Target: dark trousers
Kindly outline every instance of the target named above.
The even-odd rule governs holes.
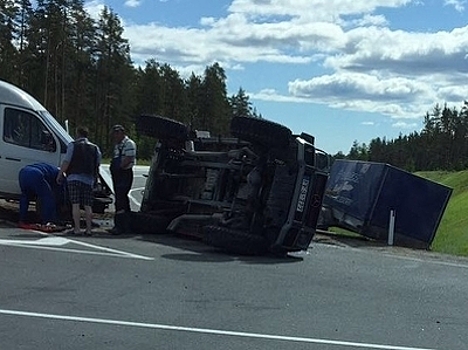
[[[36,198],[40,202],[41,212],[41,221],[44,223],[51,222],[56,220],[56,205],[53,190],[45,178],[43,173],[39,170],[34,168],[26,167],[21,170],[19,174],[19,182],[21,190],[20,207],[19,213],[20,221],[26,221],[30,199]]]
[[[133,172],[132,168],[127,170],[120,170],[112,172],[112,179],[114,188],[115,196],[115,212],[122,211],[128,212],[131,211],[130,203],[128,195],[129,191],[130,192],[133,181]]]

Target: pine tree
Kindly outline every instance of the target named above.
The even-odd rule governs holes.
[[[13,41],[19,37],[19,29],[16,24],[18,8],[13,0],[4,0],[0,2],[0,78],[9,81],[13,83],[17,83],[17,77],[15,73],[18,69],[17,61],[18,53],[17,48],[13,45]]]

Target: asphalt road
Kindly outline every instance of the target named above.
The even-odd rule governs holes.
[[[58,237],[19,229],[2,221],[0,228],[0,349],[110,349],[114,350],[143,349],[316,349],[333,350],[356,349],[385,349],[416,350],[421,349],[466,350],[468,342],[468,261],[405,249],[363,245],[358,247],[340,244],[327,239],[314,242],[309,251],[284,259],[265,257],[240,257],[221,253],[199,242],[171,235],[145,236],[133,235],[118,237],[100,234],[89,237]],[[137,201],[141,191],[136,188],[133,194]]]

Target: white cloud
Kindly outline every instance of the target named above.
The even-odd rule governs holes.
[[[413,130],[418,128],[420,126],[416,123],[408,123],[400,121],[401,122],[399,122],[392,124],[392,127],[400,129],[404,129]]]
[[[380,70],[399,74],[416,75],[445,72],[449,73],[458,72],[468,73],[467,55],[468,41],[468,26],[454,29],[450,32],[442,31],[435,33],[412,33],[399,30],[393,31],[387,28],[369,27],[356,28],[346,33],[347,37],[346,48],[341,55],[330,56],[325,60],[325,65],[334,69],[343,69],[363,72],[364,71]]]
[[[202,64],[217,61],[225,65],[229,65],[233,62],[256,62],[261,61],[297,64],[310,63],[314,58],[308,55],[292,55],[281,49],[280,41],[285,45],[291,45],[287,41],[287,35],[282,38],[268,32],[275,31],[280,34],[282,29],[266,29],[266,30],[251,28],[246,35],[242,25],[236,25],[232,23],[243,20],[230,18],[228,24],[221,26],[217,25],[207,29],[203,28],[168,28],[154,23],[147,25],[134,25],[126,28],[125,35],[130,41],[133,52],[142,59],[147,59],[152,57],[165,62],[184,62],[188,64]]]
[[[420,117],[421,110],[418,108],[422,105],[429,105],[433,103],[436,92],[430,85],[423,82],[401,77],[381,77],[374,75],[355,73],[339,73],[331,75],[326,75],[306,80],[296,80],[289,83],[290,95],[309,99],[315,103],[324,103],[337,108],[382,113],[393,117],[408,118],[415,118]],[[414,103],[419,107],[414,109]]]
[[[444,0],[444,4],[447,6],[453,6],[457,12],[463,12],[465,9],[466,0]]]
[[[169,63],[185,77],[192,73],[201,74],[207,65],[218,62],[226,69],[242,69],[250,63],[263,62],[305,67],[321,65],[329,72],[318,77],[311,68],[311,76],[297,79],[289,83],[289,94],[280,94],[275,90],[266,88],[258,92],[248,92],[252,99],[283,102],[324,104],[336,108],[385,114],[394,118],[421,118],[422,111],[430,110],[435,102],[460,103],[468,97],[468,26],[446,31],[432,32],[412,32],[390,29],[388,20],[379,12],[381,8],[397,8],[420,4],[420,0],[295,0],[293,7],[290,0],[233,0],[226,16],[221,18],[207,17],[201,18],[198,24],[191,27],[168,27],[157,23],[139,24],[126,24],[124,36],[130,41],[133,60],[140,65],[150,58]],[[103,0],[94,0],[86,4],[91,14],[102,11]],[[444,0],[445,5],[452,6],[459,11],[464,9],[465,0]],[[142,0],[127,0],[126,4],[138,5]]]
[[[264,89],[257,93],[253,92],[248,93],[249,97],[254,100],[260,100],[274,102],[300,103],[313,103],[315,102],[309,99],[291,95],[283,95],[279,93],[274,89]]]
[[[280,16],[281,17],[290,16],[300,18],[304,21],[325,21],[336,22],[342,16],[368,14],[374,11],[378,7],[384,7],[391,8],[400,7],[416,1],[412,0],[317,0],[313,1],[307,0],[294,0],[294,6],[290,0],[234,0],[229,8],[230,12],[247,14],[250,17],[259,18]]]
[[[104,8],[105,4],[104,4],[103,0],[94,0],[86,2],[84,7],[91,17],[92,18],[96,20],[99,18],[99,14],[101,13]]]
[[[131,8],[139,7],[141,5],[142,1],[140,0],[126,0],[124,5],[128,7],[133,7]]]
[[[351,20],[347,22],[347,26],[355,26],[359,27],[364,26],[383,26],[388,24],[388,22],[386,18],[382,15],[373,15],[367,14],[362,17],[357,19]]]

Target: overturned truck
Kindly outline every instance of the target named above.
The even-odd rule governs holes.
[[[174,232],[197,237],[210,245],[235,254],[257,255],[271,253],[283,255],[289,252],[306,250],[314,236],[328,175],[328,155],[314,147],[314,137],[305,133],[296,136],[285,126],[263,119],[247,117],[234,117],[229,128],[233,137],[211,137],[206,133],[191,132],[185,124],[160,116],[142,115],[137,120],[138,133],[158,139],[147,179],[140,211],[133,215],[134,230],[144,233]]]

